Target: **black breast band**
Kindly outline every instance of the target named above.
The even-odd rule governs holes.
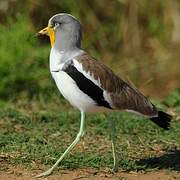
[[[74,67],[73,61],[68,61],[70,62],[66,63],[62,69],[62,71],[66,72],[76,83],[80,90],[82,91],[90,97],[96,102],[98,106],[104,106],[104,107],[112,109],[109,103],[105,100],[103,95],[103,91],[100,87],[95,84],[90,80],[87,78],[80,72]]]

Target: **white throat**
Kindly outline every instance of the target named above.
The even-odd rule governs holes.
[[[50,52],[50,56],[49,60],[50,70],[51,72],[56,71],[57,71],[61,70],[63,65],[64,65],[64,63],[83,53],[84,51],[80,49],[78,49],[67,51],[58,51],[56,48],[52,47]]]

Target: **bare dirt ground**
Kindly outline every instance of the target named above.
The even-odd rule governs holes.
[[[163,170],[159,171],[145,172],[138,173],[134,172],[128,172],[130,173],[124,172],[119,172],[115,174],[112,174],[105,170],[98,170],[92,169],[88,168],[90,169],[71,170],[73,171],[64,170],[60,170],[55,172],[50,176],[45,178],[39,178],[39,179],[54,180],[180,180],[180,173],[179,173],[172,171]],[[30,180],[37,179],[35,176],[36,175],[43,171],[41,170],[33,170],[29,171],[20,167],[12,167],[3,171],[2,169],[0,172],[0,180]]]

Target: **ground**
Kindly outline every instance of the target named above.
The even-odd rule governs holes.
[[[134,114],[118,112],[110,114],[98,114],[92,115],[88,114],[86,117],[86,131],[84,136],[81,141],[59,165],[50,177],[46,179],[95,179],[142,180],[146,179],[153,180],[165,180],[180,179],[180,115],[179,117],[180,108],[179,101],[177,96],[161,103],[157,103],[157,106],[173,116],[170,130],[166,131],[160,128],[147,119]],[[49,103],[45,103],[43,107],[38,107],[38,104],[28,103],[30,104],[3,105],[0,110],[0,180],[27,179],[35,179],[34,176],[42,172],[52,166],[76,136],[79,128],[79,124],[80,116],[79,112],[71,108],[64,106],[57,106],[53,101],[53,106]],[[113,164],[110,135],[111,130],[109,122],[112,120],[116,121],[116,142],[119,170],[117,174],[113,174],[109,173],[109,169],[111,169]]]
[[[66,180],[80,180],[78,179],[87,180],[176,180],[180,179],[180,174],[176,173],[178,172],[164,170],[158,171],[143,172],[143,171],[138,173],[136,172],[119,172],[115,174],[113,174],[106,170],[97,170],[89,168],[85,168],[87,169],[78,169],[70,171],[68,170],[63,170],[58,172],[56,171],[55,173],[48,177],[47,177],[43,179],[52,180],[61,180],[59,179]],[[36,175],[42,171],[40,170],[28,170],[21,167],[11,167],[4,171],[0,171],[0,179],[3,180],[31,180],[36,179],[35,176]]]

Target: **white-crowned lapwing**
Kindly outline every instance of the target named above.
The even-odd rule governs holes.
[[[116,75],[106,66],[100,61],[96,60],[81,48],[82,30],[80,22],[70,14],[63,13],[61,14],[57,14],[50,18],[48,26],[39,32],[39,34],[44,34],[49,36],[52,48],[50,54],[50,70],[53,78],[59,90],[62,94],[70,103],[72,105],[80,110],[81,114],[80,130],[75,139],[52,167],[47,171],[37,176],[39,177],[49,175],[59,163],[80,140],[84,133],[84,128],[85,112],[108,110],[120,110],[134,112],[145,116],[162,128],[169,129],[171,117],[170,115],[157,109],[150,101],[150,100],[136,89]],[[116,158],[115,154],[114,141],[112,143],[113,150],[114,168],[116,167]]]

